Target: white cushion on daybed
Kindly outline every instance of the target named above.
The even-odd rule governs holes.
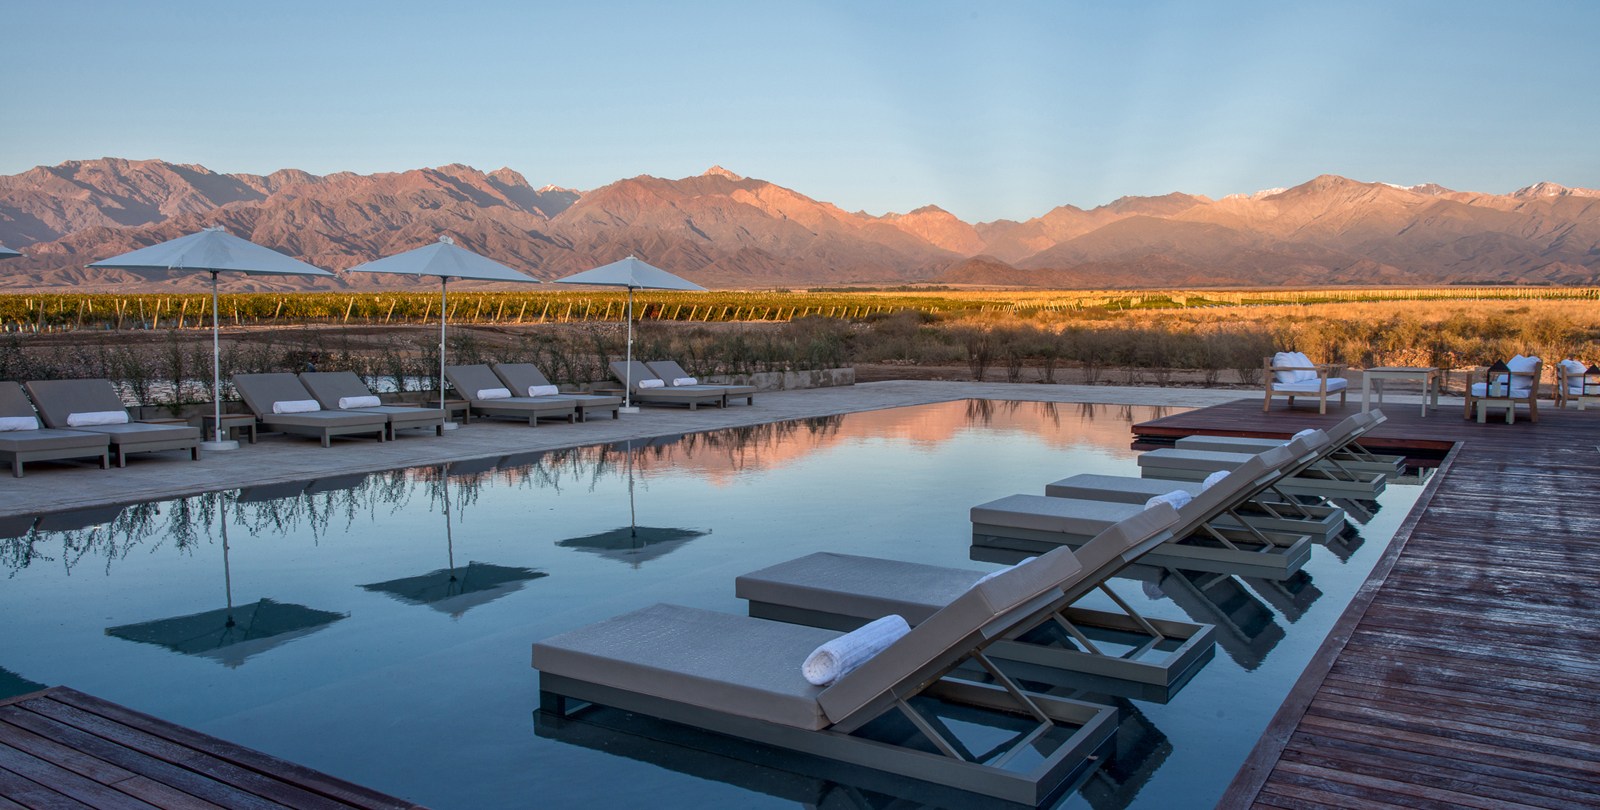
[[[1511,387],[1508,393],[1503,383],[1497,395],[1498,396],[1512,398],[1525,398],[1529,396],[1531,390],[1531,386],[1521,387]],[[1487,397],[1487,384],[1482,382],[1472,384],[1472,395],[1475,397]]]
[[[69,413],[66,424],[70,427],[79,427],[126,424],[130,421],[126,411],[101,411],[99,412]]]
[[[1314,378],[1310,381],[1287,383],[1274,383],[1273,388],[1274,392],[1309,393],[1318,393],[1321,389],[1320,381]],[[1326,380],[1327,386],[1326,390],[1330,393],[1345,389],[1348,385],[1348,380],[1340,377],[1331,377]]]

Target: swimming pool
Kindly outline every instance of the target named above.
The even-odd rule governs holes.
[[[765,763],[755,765],[676,744],[720,745],[658,724],[636,724],[631,735],[594,723],[541,723],[529,649],[534,640],[660,601],[742,613],[732,589],[736,575],[822,549],[972,567],[968,507],[1079,472],[1137,475],[1128,426],[1165,413],[1150,407],[967,401],[854,414],[636,442],[244,490],[1,524],[0,665],[16,681],[66,685],[434,807],[788,806],[840,798],[873,806],[876,794]],[[1124,719],[1116,751],[1062,807],[1108,807],[1213,803],[1419,493],[1415,487],[1390,487],[1359,536],[1317,547],[1303,574],[1284,582],[1144,569],[1114,586],[1146,615],[1218,624],[1216,657],[1168,703],[1117,698]]]

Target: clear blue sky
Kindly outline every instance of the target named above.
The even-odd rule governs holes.
[[[682,178],[718,164],[843,206],[881,214],[935,203],[968,220],[1032,217],[1064,203],[1090,207],[1124,195],[1184,191],[1214,196],[1296,184],[1322,173],[1502,193],[1539,180],[1600,188],[1600,2],[1055,2],[621,3],[597,2],[80,2],[76,0],[2,0],[6,27],[0,50],[0,173],[102,155],[199,163],[218,171],[262,173],[289,166],[319,173],[388,171],[461,162],[486,170],[509,165],[531,181],[587,189],[639,173]]]

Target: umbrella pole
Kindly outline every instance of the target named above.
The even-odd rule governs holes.
[[[213,357],[213,380],[214,432],[212,441],[202,442],[201,447],[209,451],[220,451],[237,449],[239,445],[236,441],[229,441],[224,438],[224,431],[221,421],[220,392],[220,358],[218,270],[211,270],[212,305]]]
[[[449,417],[449,413],[446,409],[445,389],[447,303],[447,276],[440,276],[441,282],[441,312],[440,335],[439,396],[440,408],[446,415],[443,425],[446,430],[454,429],[456,425]]]
[[[625,400],[622,411],[629,413],[636,412],[631,403],[631,372],[633,337],[632,333],[633,313],[633,288],[630,284],[627,289],[628,295],[626,313],[626,354],[625,377]]]

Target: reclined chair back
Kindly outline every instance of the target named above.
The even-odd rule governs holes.
[[[0,382],[0,417],[37,417],[33,404],[28,399],[19,383],[12,381]]]
[[[269,417],[274,415],[274,403],[315,399],[295,374],[286,372],[277,373],[239,374],[233,376],[234,386],[247,406],[258,417]]]
[[[302,372],[299,376],[301,383],[325,409],[338,409],[340,399],[374,395],[371,390],[354,371],[335,371],[333,372]]]
[[[26,382],[26,389],[31,396],[46,427],[55,428],[67,428],[69,416],[74,413],[126,411],[126,407],[108,379],[75,379],[71,380],[42,380]]]
[[[911,696],[921,687],[1013,630],[1056,608],[1063,590],[1074,587],[1092,571],[1081,564],[1071,549],[1064,546],[979,583],[916,626],[909,633],[820,693],[817,701],[831,722],[844,731],[853,730],[851,722],[870,720],[898,700]],[[1096,538],[1111,546],[1131,548],[1169,529],[1179,520],[1177,512],[1164,504],[1145,510],[1107,529]]]
[[[478,392],[480,391],[507,387],[487,365],[477,364],[473,365],[449,366],[445,368],[446,377],[450,383],[463,398],[473,402],[479,401]],[[513,397],[518,396],[516,392],[511,391]],[[521,396],[526,397],[525,389]]]
[[[641,361],[635,360],[630,362],[620,361],[614,361],[609,364],[610,371],[616,380],[626,382],[637,393],[640,382],[646,380],[659,380],[660,378]]]
[[[492,368],[493,372],[511,391],[513,396],[522,397],[528,396],[529,389],[538,386],[548,386],[552,384],[536,365],[529,363],[497,363]]]

